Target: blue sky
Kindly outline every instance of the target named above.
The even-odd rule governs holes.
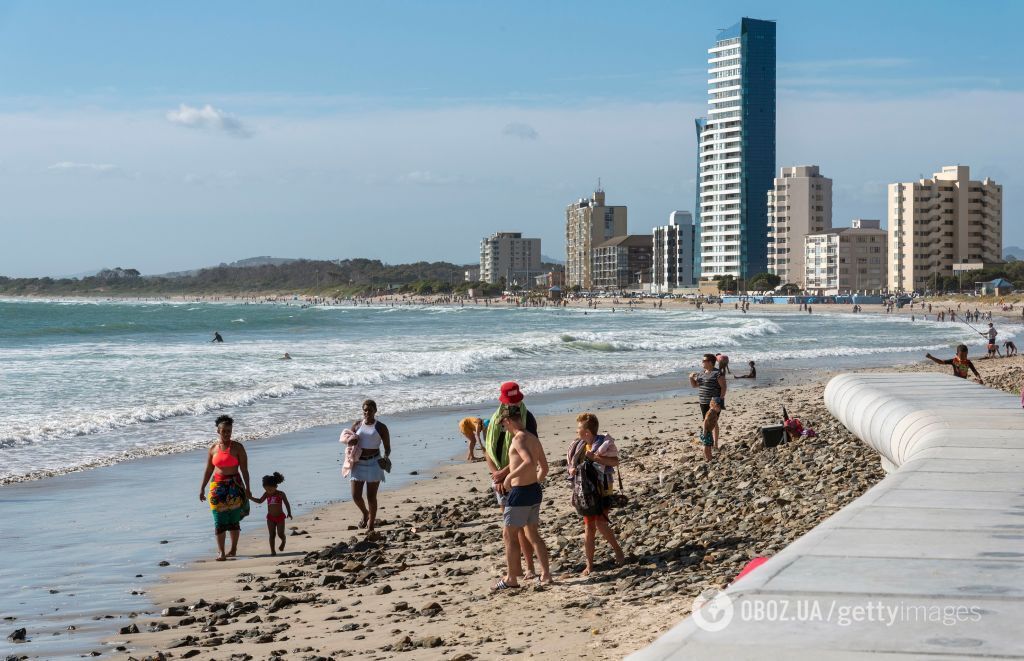
[[[717,32],[745,15],[778,21],[778,166],[815,162],[835,183],[834,222],[843,226],[852,217],[884,217],[885,183],[913,179],[959,162],[1004,184],[1004,243],[1022,244],[1019,153],[1024,145],[1024,49],[1017,27],[1024,24],[1024,3],[889,2],[833,3],[532,2],[214,3],[0,2],[0,222],[7,240],[0,242],[0,275],[70,274],[106,266],[135,267],[152,274],[264,254],[329,258],[367,256],[395,263],[423,258],[474,262],[481,236],[502,229],[542,237],[546,254],[561,255],[565,205],[603,181],[610,202],[629,205],[630,232],[647,233],[674,209],[693,209],[695,149],[692,120],[706,103],[705,52]]]

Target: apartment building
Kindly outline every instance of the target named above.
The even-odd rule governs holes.
[[[520,232],[498,232],[481,240],[480,253],[480,280],[494,285],[504,278],[507,285],[527,287],[532,286],[532,277],[541,272],[541,240],[537,238],[524,238]]]
[[[627,235],[627,206],[605,206],[605,192],[599,188],[588,200],[582,198],[566,207],[566,249],[565,280],[567,288],[579,287],[584,290],[590,290],[594,286],[591,274],[592,256],[594,248],[614,237]]]
[[[817,295],[860,294],[881,293],[887,289],[887,231],[880,228],[880,220],[854,219],[849,228],[835,228],[827,232],[806,234],[803,241],[804,289],[809,293]]]
[[[705,279],[726,275],[747,278],[767,270],[767,193],[772,187],[775,173],[776,89],[776,24],[772,21],[743,18],[739,23],[720,32],[713,47],[708,50],[708,116],[697,119],[699,163],[699,183],[698,234],[700,242],[699,260],[701,277]]]
[[[768,221],[767,246],[768,271],[779,276],[783,283],[794,283],[804,288],[804,239],[807,235],[824,233],[832,229],[832,180],[821,175],[819,165],[781,167],[780,176],[774,179],[774,185],[767,195]]]
[[[627,235],[614,237],[593,249],[591,270],[594,289],[609,291],[644,288],[650,285],[653,256],[653,235]]]
[[[676,289],[694,287],[694,265],[695,229],[692,217],[689,211],[673,211],[669,217],[668,225],[653,228],[652,293],[669,293]]]
[[[910,182],[889,184],[888,191],[889,286],[894,291],[923,291],[934,287],[938,277],[954,276],[954,265],[967,262],[994,263],[1002,260],[1002,186],[989,179],[971,180],[969,166],[955,165],[944,167],[930,178]]]

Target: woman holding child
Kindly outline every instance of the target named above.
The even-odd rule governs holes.
[[[582,413],[577,418],[577,438],[570,447],[567,453],[567,467],[570,480],[588,461],[596,469],[601,481],[600,488],[602,496],[606,498],[613,492],[613,479],[615,468],[619,463],[617,447],[610,435],[598,435],[599,421],[593,413]],[[624,561],[624,555],[609,522],[607,505],[601,512],[593,515],[584,515],[584,545],[586,565],[582,575],[588,577],[593,571],[596,537],[597,532],[601,533],[614,552],[616,564],[621,565]]]
[[[690,387],[699,388],[698,395],[702,424],[710,422],[708,433],[704,433],[702,428],[701,440],[704,447],[705,458],[711,460],[711,447],[717,447],[719,438],[718,413],[725,408],[725,399],[727,387],[727,382],[725,376],[716,366],[717,359],[715,354],[708,353],[703,355],[702,361],[703,373],[692,372],[689,376]],[[713,421],[708,420],[708,415],[712,408],[712,401],[716,398],[720,398],[720,405],[713,415]]]
[[[215,532],[219,553],[218,562],[236,555],[241,519],[248,515],[250,510],[249,501],[251,494],[246,450],[241,444],[232,440],[233,419],[227,415],[220,415],[215,422],[219,439],[208,449],[207,460],[199,495],[200,501],[209,501],[215,525]],[[225,533],[230,533],[231,543],[230,550],[225,554]]]

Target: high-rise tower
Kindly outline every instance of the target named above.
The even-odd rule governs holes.
[[[772,21],[743,18],[739,23],[720,32],[714,46],[708,50],[708,114],[698,141],[700,159],[698,220],[699,224],[701,277],[706,279],[727,274],[743,278],[767,271],[767,192],[772,188],[775,171],[776,85],[776,24]]]

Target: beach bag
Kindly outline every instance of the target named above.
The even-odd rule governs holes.
[[[619,468],[616,468],[616,474],[618,478],[619,490],[617,493],[613,493],[605,498],[605,506],[609,509],[622,508],[629,504],[629,498],[623,491],[621,475],[621,459]]]
[[[577,513],[583,516],[594,516],[602,514],[605,508],[605,498],[602,493],[601,487],[602,479],[596,468],[588,461],[584,461],[576,469],[573,475],[571,502]]]

